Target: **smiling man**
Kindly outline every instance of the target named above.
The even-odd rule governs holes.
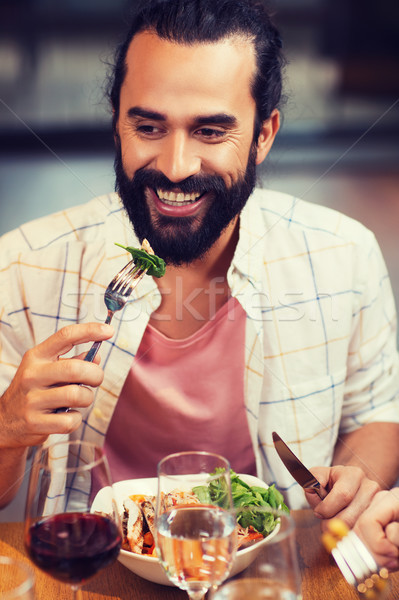
[[[341,214],[256,186],[256,167],[266,159],[278,130],[283,60],[279,35],[262,3],[245,0],[146,0],[137,10],[124,43],[118,49],[110,90],[115,143],[116,193],[95,199],[89,204],[27,225],[0,240],[1,391],[0,446],[2,504],[12,499],[18,485],[11,487],[22,471],[28,447],[44,442],[50,434],[69,434],[98,441],[106,448],[115,480],[156,475],[156,463],[169,452],[194,449],[210,450],[225,455],[235,471],[255,474],[282,490],[291,508],[306,506],[305,495],[282,465],[273,447],[271,432],[275,429],[317,476],[330,492],[322,502],[309,495],[308,501],[322,519],[340,514],[351,526],[380,487],[390,487],[398,476],[399,413],[395,307],[383,260],[372,233]],[[115,330],[99,324],[104,319],[103,292],[109,281],[128,259],[113,243],[138,246],[145,237],[168,265],[163,279],[144,278],[125,310],[114,318]],[[102,366],[81,361],[87,341],[103,339]],[[64,405],[72,408],[68,413],[53,412]],[[43,285],[35,285],[39,272]]]
[[[226,246],[238,223],[238,217],[255,185],[256,165],[262,162],[271,146],[278,128],[279,116],[277,110],[255,131],[256,104],[251,92],[251,81],[256,70],[255,47],[242,35],[229,36],[218,44],[206,42],[191,47],[161,38],[153,31],[142,31],[134,37],[126,55],[126,74],[120,92],[120,103],[115,127],[117,151],[116,164],[117,188],[139,238],[148,235],[156,252],[172,265],[188,264],[204,256],[218,239]]]

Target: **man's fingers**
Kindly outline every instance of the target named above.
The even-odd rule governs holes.
[[[346,522],[349,528],[352,528],[355,524],[357,520],[368,507],[372,499],[379,490],[379,486],[375,481],[365,478],[362,482],[353,498],[342,511],[337,513],[337,516]]]
[[[47,389],[41,392],[40,399],[40,414],[38,418],[40,419],[44,411],[51,413],[55,410],[63,407],[84,409],[89,407],[92,403],[94,399],[94,393],[89,387],[73,384],[71,385],[63,385]]]
[[[92,403],[94,399],[94,394],[91,389],[80,385],[65,385],[46,389],[40,391],[36,390],[29,393],[29,409],[26,413],[24,419],[26,435],[47,435],[51,433],[59,433],[60,431],[54,430],[53,425],[58,420],[49,418],[56,410],[65,407],[73,409],[87,409]],[[73,417],[72,421],[76,422],[76,417]]]
[[[359,489],[359,492],[349,503],[344,509],[335,511],[333,506],[329,507],[328,511],[322,510],[318,506],[316,509],[316,513],[324,519],[330,519],[334,517],[337,517],[341,519],[347,524],[349,528],[353,528],[357,520],[364,510],[366,510],[373,495],[363,494]]]
[[[382,566],[386,566],[391,569],[396,569],[399,564],[398,560],[399,556],[399,523],[397,523],[399,508],[399,501],[397,497],[398,489],[395,488],[389,492],[384,490],[375,495],[368,509],[360,516],[355,525],[354,530],[370,549],[373,553],[378,563]]]
[[[60,356],[67,353],[76,345],[87,342],[102,341],[111,338],[114,334],[114,328],[110,325],[95,323],[88,323],[84,324],[75,324],[64,327],[48,338],[36,346],[33,350],[37,359],[55,360]]]
[[[43,389],[52,386],[63,384],[82,384],[93,387],[99,386],[102,382],[104,374],[102,369],[96,364],[73,358],[47,363],[39,363],[26,370],[22,375],[22,383],[27,390],[37,387]]]
[[[317,478],[329,491],[328,495],[321,501],[308,493],[306,496],[317,517],[324,519],[330,519],[336,516],[340,517],[347,523],[349,527],[352,527],[361,513],[368,507],[372,499],[379,490],[378,484],[374,481],[365,477],[364,473],[360,468],[351,466],[336,466],[328,468],[313,468],[312,472]]]
[[[398,549],[398,556],[399,554],[399,523],[397,522],[391,522],[386,526],[385,531],[387,539]]]
[[[102,382],[104,374],[101,368],[95,364],[86,363],[73,359],[69,359],[61,362],[47,363],[36,365],[35,368],[25,370],[21,375],[20,380],[21,389],[28,395],[32,392],[42,393],[45,389],[72,384],[81,384],[92,387],[98,387]]]
[[[329,485],[330,492],[320,505],[317,508],[317,513],[323,518],[332,518],[346,508],[352,502],[360,487],[364,474],[361,470],[355,467],[332,467],[330,470]]]
[[[54,433],[66,434],[70,433],[79,427],[82,421],[82,415],[78,409],[87,409],[92,403],[94,399],[94,394],[92,390],[84,386],[71,384],[73,385],[63,385],[32,393],[30,400],[31,408],[26,418],[27,428],[27,435],[33,435],[37,434],[47,436]],[[56,413],[55,410],[67,406],[70,410],[67,412]]]
[[[330,477],[331,467],[312,467],[310,470],[312,474],[313,474],[323,487],[327,488],[329,484]]]
[[[324,488],[327,488],[329,479],[330,467],[312,467],[310,470],[311,472],[316,478]],[[321,500],[319,496],[313,491],[305,491],[305,496],[308,503],[310,507],[314,510],[318,504],[320,504]]]
[[[372,518],[376,518],[381,524],[384,527],[390,523],[390,522],[399,521],[399,488],[395,487],[389,491],[385,490],[378,493],[374,498],[368,511]]]
[[[322,500],[320,498],[315,492],[311,491],[305,491],[305,496],[307,501],[309,505],[313,510],[320,504]]]
[[[80,425],[82,421],[82,414],[77,410],[71,410],[67,412],[54,413],[53,411],[32,413],[28,416],[24,433],[25,444],[28,439],[31,445],[43,443],[50,434],[58,433],[68,435],[77,429]]]
[[[97,353],[93,360],[88,362],[92,362],[95,364],[99,365],[101,362],[101,358],[100,353]],[[87,351],[82,353],[74,357],[74,359],[83,360],[85,359],[89,351],[90,350]],[[60,358],[60,360],[66,360],[68,359]]]
[[[48,435],[55,433],[68,435],[74,431],[81,425],[82,419],[81,413],[75,410],[69,410],[71,411],[54,414],[51,414],[43,416],[43,424],[42,426],[46,431]]]

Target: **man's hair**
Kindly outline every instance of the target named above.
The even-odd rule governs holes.
[[[283,57],[281,49],[282,45],[279,34],[262,2],[255,0],[143,0],[135,12],[125,40],[118,48],[109,87],[109,96],[114,113],[113,122],[114,129],[119,115],[120,92],[126,73],[126,55],[133,37],[140,31],[154,31],[160,38],[181,44],[210,43],[234,36],[253,42],[256,56],[256,72],[252,82],[251,91],[256,104],[256,118],[254,130],[254,140],[258,137],[261,125],[279,105],[281,98]]]

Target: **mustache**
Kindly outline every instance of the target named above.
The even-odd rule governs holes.
[[[217,175],[193,175],[177,183],[171,181],[162,173],[154,169],[141,168],[137,170],[134,176],[134,180],[135,184],[144,187],[158,188],[167,191],[172,191],[177,189],[183,193],[189,194],[195,192],[203,193],[211,191],[220,194],[224,194],[227,190],[226,185],[222,177]]]

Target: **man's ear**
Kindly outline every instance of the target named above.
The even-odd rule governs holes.
[[[261,127],[257,142],[257,147],[256,164],[258,165],[263,162],[270,150],[280,125],[280,114],[278,110],[274,108],[269,119],[264,121]]]

